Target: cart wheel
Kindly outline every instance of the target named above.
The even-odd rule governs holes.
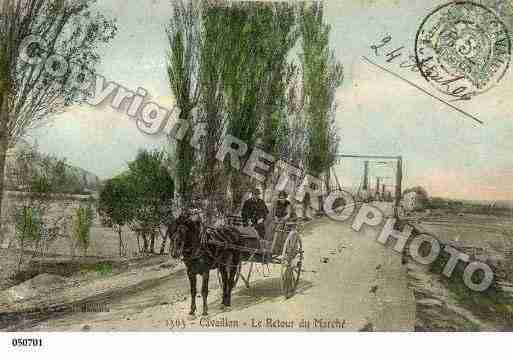
[[[285,298],[287,299],[291,297],[295,294],[299,281],[302,267],[303,257],[302,242],[300,237],[294,229],[288,236],[285,242],[283,249],[281,263],[281,282],[282,292]]]

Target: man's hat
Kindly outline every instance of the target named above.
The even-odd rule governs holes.
[[[202,212],[203,211],[199,208],[191,208],[189,211],[190,215],[192,215],[201,214]]]

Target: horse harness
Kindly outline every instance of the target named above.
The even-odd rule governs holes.
[[[202,259],[206,256],[213,261],[212,268],[217,268],[222,263],[221,258],[223,251],[229,249],[229,239],[219,229],[207,227],[208,228],[200,228],[204,226],[194,224],[191,220],[177,225],[186,227],[193,233],[200,236],[199,244],[196,248],[192,247],[193,250],[190,255],[185,255],[185,251],[182,249],[182,260],[192,261]],[[223,246],[213,245],[209,245],[209,238],[214,237],[217,243],[221,242],[226,244]],[[228,231],[232,234],[237,230],[230,228],[225,228],[224,232]],[[215,253],[212,252],[212,247],[215,247]],[[185,240],[182,245],[182,248],[185,244]],[[197,225],[200,227],[198,231]]]

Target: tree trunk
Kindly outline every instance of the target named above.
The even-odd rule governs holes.
[[[149,245],[148,241],[147,234],[143,232],[142,234],[143,240],[143,253],[147,253],[148,251],[148,243]]]
[[[119,243],[119,256],[122,257],[122,233],[121,228],[118,229]]]
[[[39,263],[39,273],[42,273],[43,269],[43,264],[45,257],[46,250],[45,249],[45,242],[42,238],[40,239],[41,243],[41,257]]]
[[[24,239],[24,232],[20,240],[20,253],[18,265],[18,273],[21,269],[22,262],[23,260],[24,246],[24,242],[23,237]]]
[[[303,199],[302,206],[303,204],[303,217],[306,218],[310,218],[308,215],[308,207],[309,207],[311,203],[310,199],[310,195],[307,193],[306,193]]]
[[[167,238],[165,237],[163,237],[161,247],[159,253],[161,255],[163,255],[165,251],[165,246],[167,242]]]
[[[237,173],[233,173],[232,178],[231,184],[232,196],[232,213],[236,214],[242,206],[242,201],[244,197],[245,192],[249,190],[249,185],[245,179],[241,174]]]
[[[153,255],[155,248],[155,239],[156,235],[155,231],[152,231],[151,235],[150,248],[150,253],[152,253]]]
[[[5,131],[0,130],[0,236],[3,238],[0,238],[0,244],[4,241],[2,228],[4,221],[2,209],[4,191],[5,173],[6,158],[8,149],[8,140],[6,137]],[[1,119],[0,121],[6,121],[6,119]]]
[[[178,142],[177,147],[177,158],[178,156],[177,173],[178,191],[180,194],[183,206],[188,207],[191,201],[192,187],[192,182],[191,173],[194,163],[194,149],[190,145],[190,141],[192,137],[192,130],[189,128],[183,140]],[[187,120],[189,115],[188,113],[180,116],[181,120]]]
[[[74,260],[76,248],[76,242],[71,236],[70,239],[70,256],[72,261]]]
[[[217,152],[217,149],[214,142],[212,141],[214,137],[210,136],[206,137],[211,141],[208,141],[206,149],[206,163],[204,169],[205,173],[203,191],[203,195],[206,200],[206,225],[209,226],[213,224],[215,215],[215,208],[218,201],[218,197],[220,194],[221,180],[220,182],[221,175],[218,169],[219,165],[216,158],[214,157]]]
[[[317,214],[320,215],[324,215],[324,196],[322,195],[320,196],[318,196],[318,205]]]
[[[139,254],[141,253],[140,237],[140,234],[138,233],[136,233],[137,246]]]
[[[161,247],[159,252],[161,256],[162,255],[163,255],[165,251],[165,246],[167,242],[169,231],[169,226],[168,228],[165,233],[166,234],[162,234],[162,233],[159,228],[159,233],[160,233],[162,238],[162,242]]]

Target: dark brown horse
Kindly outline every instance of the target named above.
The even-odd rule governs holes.
[[[192,220],[186,216],[181,216],[177,219],[174,232],[171,236],[171,255],[175,258],[182,258],[185,265],[190,284],[191,294],[191,302],[190,315],[194,315],[196,310],[197,275],[202,275],[202,288],[201,292],[203,301],[203,315],[208,315],[208,307],[207,303],[209,278],[210,270],[217,269],[221,276],[223,295],[222,304],[228,308],[231,304],[231,293],[234,286],[235,277],[240,260],[240,253],[239,251],[212,244],[210,240],[214,238],[225,243],[240,244],[240,237],[238,232],[234,229],[226,227],[217,229],[207,228],[203,230],[201,222]]]

